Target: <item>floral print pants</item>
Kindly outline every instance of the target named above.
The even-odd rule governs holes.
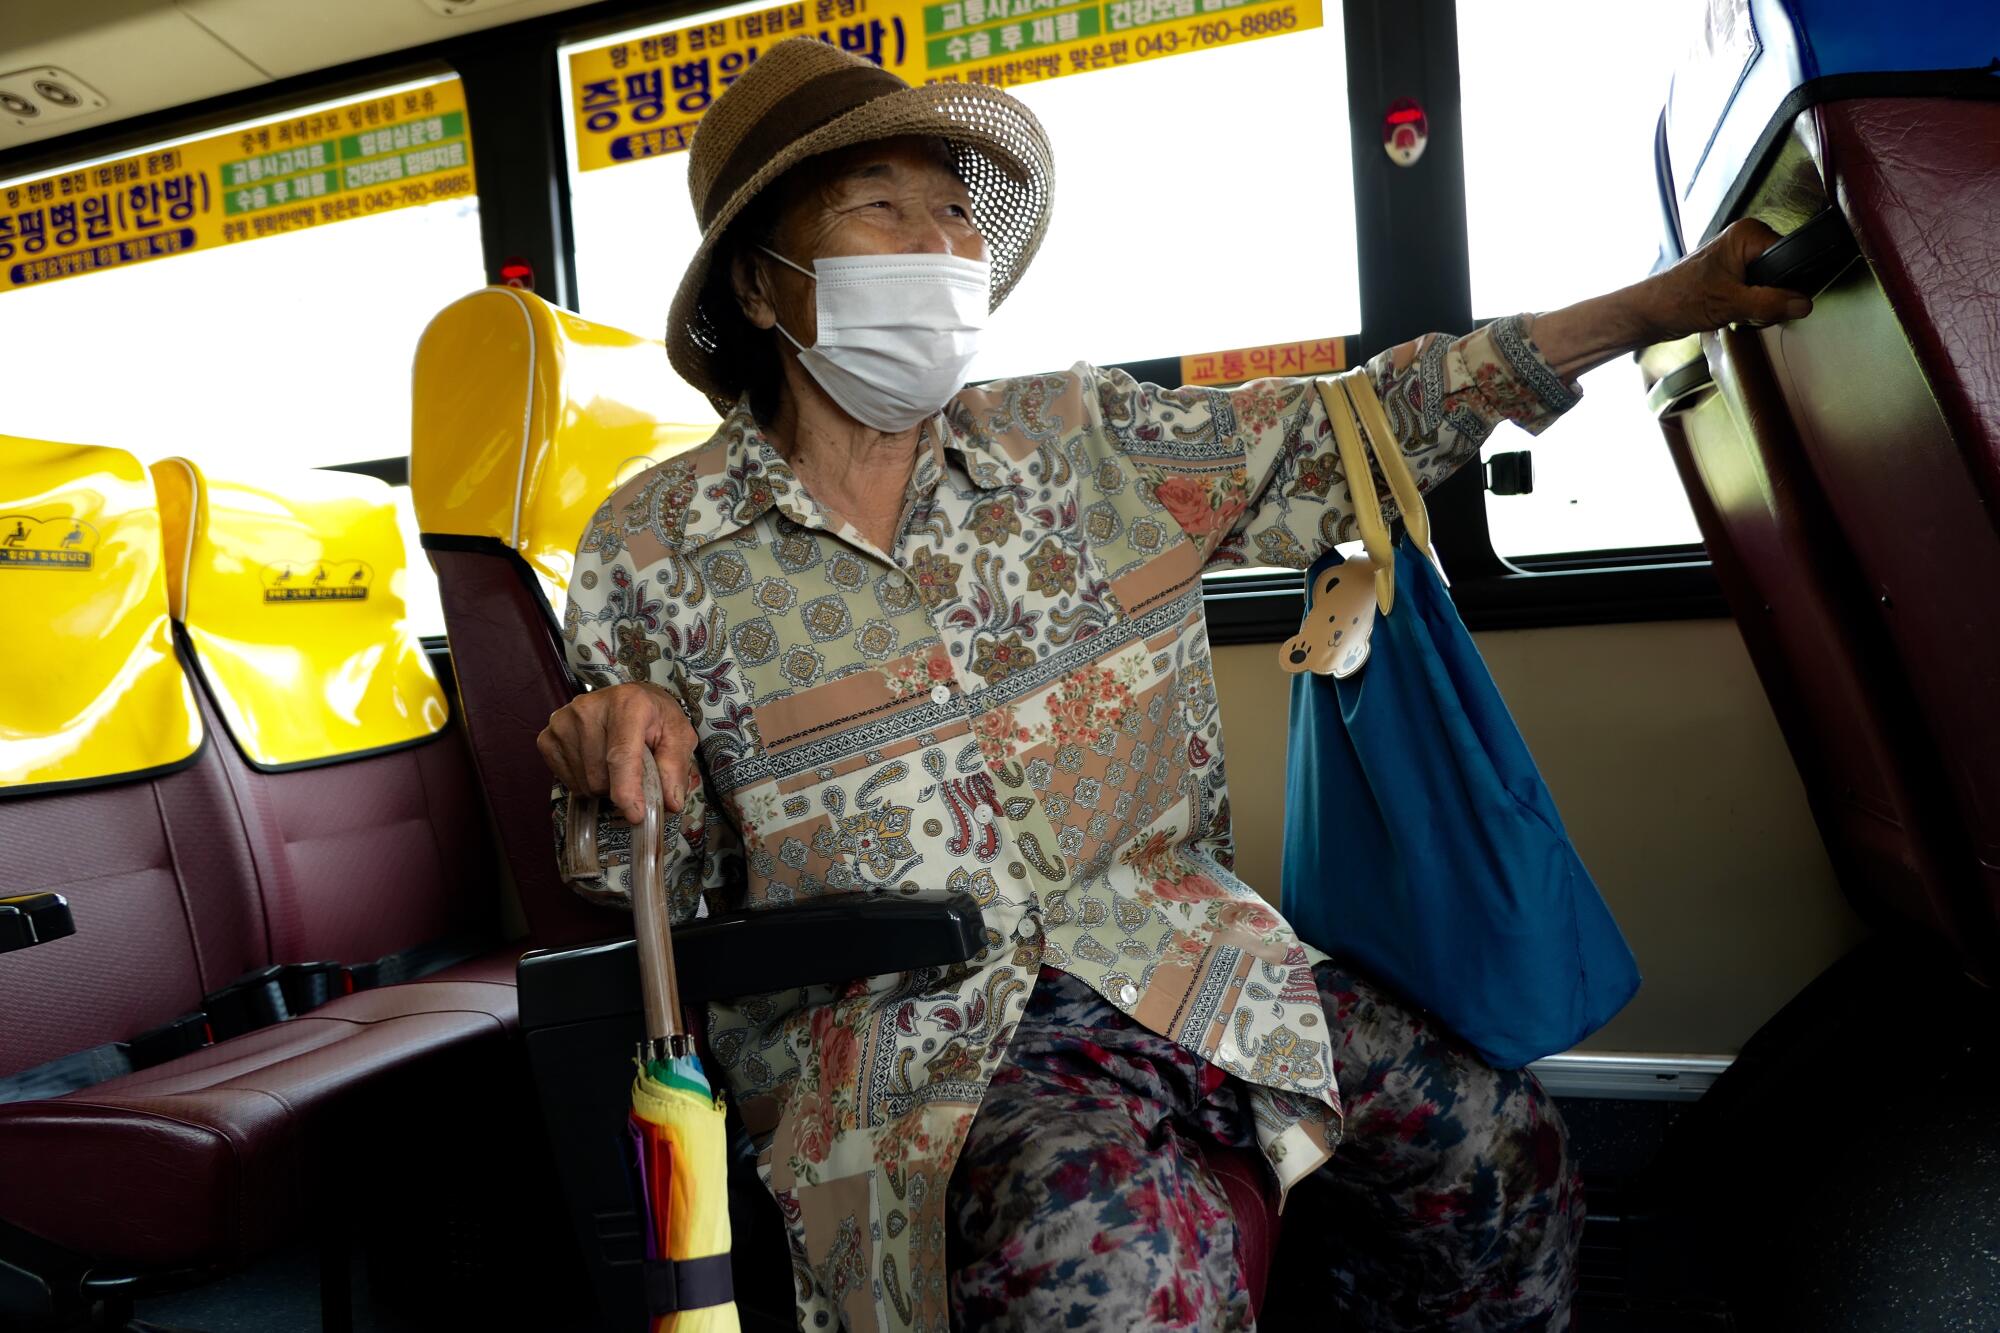
[[[947,1200],[953,1325],[967,1330],[1253,1329],[1227,1198],[1198,1158],[1196,1142],[1244,1147],[1254,1141],[1240,1083],[1126,1017],[1073,977],[1047,969],[972,1127]],[[1292,1189],[1283,1224],[1286,1246],[1267,1300],[1311,1311],[1310,1328],[1375,1332],[1568,1329],[1584,1203],[1558,1111],[1530,1073],[1494,1070],[1453,1037],[1340,965],[1322,962],[1314,972],[1336,1035],[1336,1072],[1346,1112],[1346,1135],[1332,1160]]]

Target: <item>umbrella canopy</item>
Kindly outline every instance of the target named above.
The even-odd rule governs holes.
[[[739,1325],[731,1281],[725,1112],[692,1046],[679,1003],[662,863],[662,846],[666,823],[658,770],[651,752],[642,750],[645,816],[632,841],[631,879],[636,939],[646,1011],[646,1036],[637,1055],[629,1124],[634,1148],[632,1160],[645,1223],[645,1277],[651,1318],[649,1333],[737,1333]]]

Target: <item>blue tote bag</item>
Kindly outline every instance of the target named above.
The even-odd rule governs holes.
[[[1608,1021],[1635,994],[1640,978],[1633,956],[1564,829],[1552,798],[1447,593],[1431,554],[1424,504],[1369,381],[1358,372],[1320,381],[1361,525],[1364,547],[1346,560],[1332,551],[1308,572],[1306,623],[1280,654],[1293,679],[1282,910],[1302,938],[1428,1010],[1497,1067],[1513,1068],[1569,1048]],[[1392,548],[1355,422],[1357,416],[1405,520],[1406,535]]]

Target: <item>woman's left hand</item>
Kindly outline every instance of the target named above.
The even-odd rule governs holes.
[[[1805,294],[1746,283],[1747,266],[1780,238],[1763,222],[1744,218],[1732,224],[1708,243],[1669,269],[1626,288],[1535,317],[1532,335],[1546,359],[1565,380],[1572,380],[1618,356],[1652,345],[1742,322],[1765,324],[1805,317],[1813,307]]]
[[[1748,265],[1781,238],[1769,226],[1755,219],[1742,219],[1732,224],[1684,260],[1633,289],[1643,295],[1643,313],[1653,330],[1649,342],[1667,341],[1737,323],[1767,324],[1802,318],[1810,313],[1813,305],[1807,296],[1780,288],[1748,285],[1745,279]]]

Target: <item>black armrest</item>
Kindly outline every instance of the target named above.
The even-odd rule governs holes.
[[[0,897],[0,954],[72,935],[75,928],[68,901],[62,895],[48,891]]]
[[[818,899],[790,907],[727,914],[687,922],[674,928],[674,949],[682,999],[689,1003],[724,997],[755,994],[965,962],[986,947],[983,917],[976,902],[966,895],[919,899],[854,894]],[[523,956],[518,969],[522,1026],[529,1030],[641,1010],[641,994],[635,942],[628,938],[561,950],[534,950]]]

